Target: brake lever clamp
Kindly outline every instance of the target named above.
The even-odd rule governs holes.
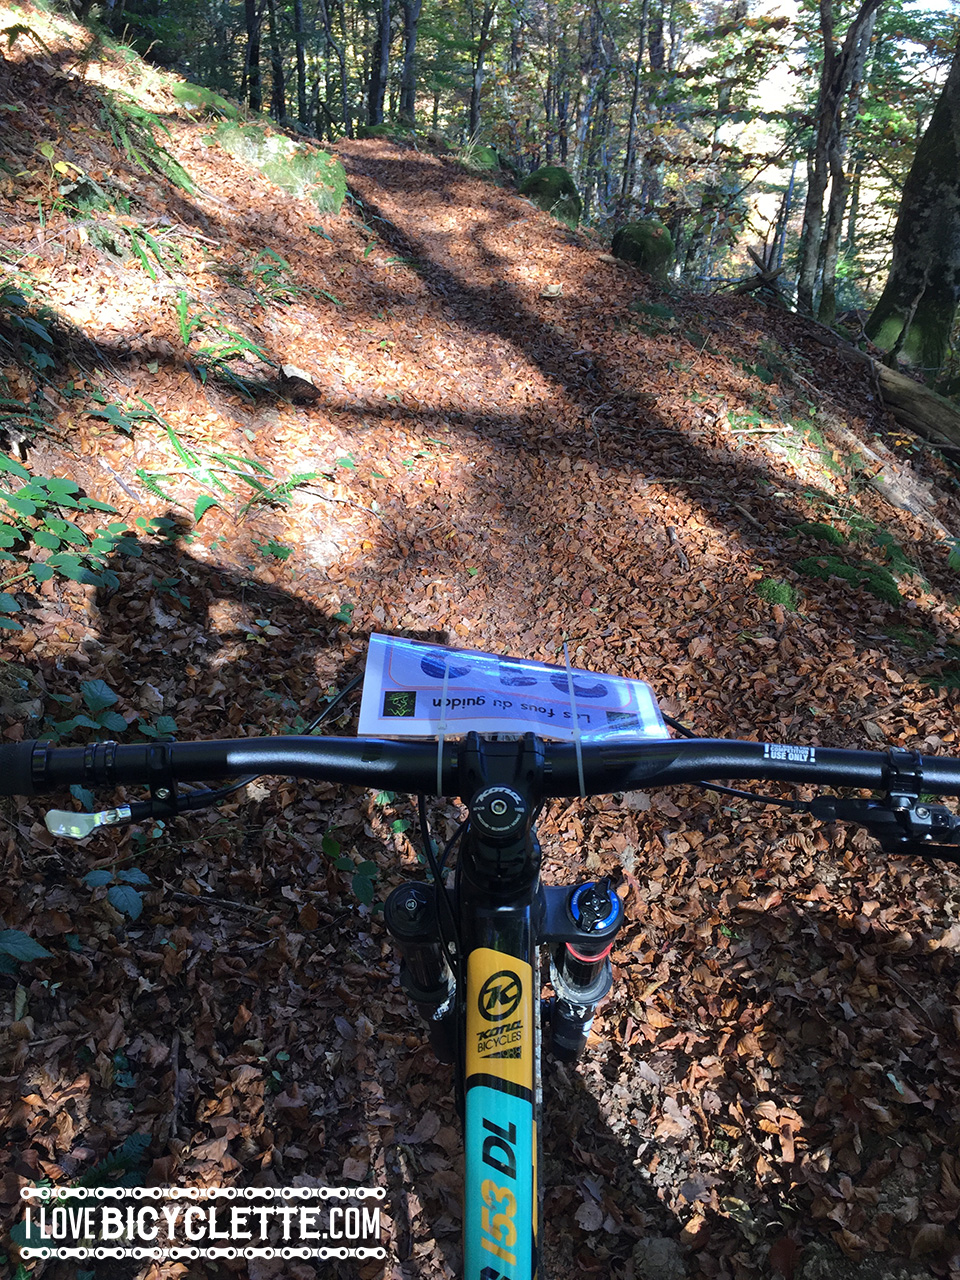
[[[151,818],[164,818],[176,816],[178,811],[176,784],[173,771],[171,743],[165,741],[153,743],[148,750],[147,757],[148,780],[150,791]]]

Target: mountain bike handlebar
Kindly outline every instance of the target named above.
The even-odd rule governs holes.
[[[90,787],[135,784],[157,786],[180,782],[203,782],[266,774],[432,795],[450,795],[460,795],[459,742],[403,741],[369,738],[276,737],[136,744],[105,742],[58,748],[41,739],[0,745],[0,794],[30,796],[73,785]],[[917,797],[923,793],[960,795],[960,759],[925,756],[900,748],[877,752],[717,739],[633,740],[581,745],[580,761],[576,745],[542,742],[545,766],[542,787],[543,797],[569,797],[625,791],[641,785],[663,786],[709,779],[769,780],[871,789]]]

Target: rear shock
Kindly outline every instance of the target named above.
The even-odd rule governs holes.
[[[560,942],[551,953],[551,981],[557,996],[549,1005],[549,1046],[554,1057],[560,1061],[573,1062],[582,1054],[599,1003],[608,993],[612,984],[612,969],[609,957],[615,937],[623,921],[622,905],[609,877],[596,882],[589,882],[571,890],[566,905],[567,923],[575,939]]]
[[[446,961],[438,918],[435,887],[430,884],[413,882],[400,885],[391,892],[384,906],[385,925],[401,957],[400,979],[402,987],[417,1008],[427,1027],[431,1045],[439,1062],[453,1063],[456,1056],[456,1035],[454,1001],[454,980]]]

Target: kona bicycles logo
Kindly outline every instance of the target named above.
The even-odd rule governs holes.
[[[478,994],[478,1009],[482,1017],[489,1022],[501,1022],[510,1017],[517,1009],[523,996],[523,987],[519,974],[510,970],[501,970],[485,980]]]

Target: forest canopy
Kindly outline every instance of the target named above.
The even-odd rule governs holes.
[[[285,0],[132,0],[99,13],[103,21],[167,67],[322,139],[383,127],[432,132],[451,146],[495,147],[499,162],[523,175],[550,164],[567,168],[582,197],[583,220],[607,230],[637,217],[654,217],[667,225],[676,248],[676,273],[689,285],[734,275],[750,243],[773,269],[788,264],[786,286],[800,272],[801,303],[808,311],[819,304],[823,283],[840,310],[863,305],[878,294],[889,264],[890,241],[903,183],[946,76],[960,27],[955,2],[921,6],[900,0],[826,0],[784,4],[685,0],[441,0],[318,0],[316,7]],[[811,229],[816,243],[800,245],[803,199],[810,186],[823,213]]]

